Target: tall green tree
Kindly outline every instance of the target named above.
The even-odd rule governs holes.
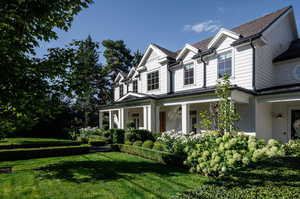
[[[134,52],[133,57],[134,57],[132,62],[132,66],[135,67],[137,67],[141,60],[144,54],[139,50],[138,50]]]
[[[57,71],[57,67],[55,66],[48,68],[43,67],[38,60],[34,59],[35,49],[38,45],[40,41],[49,41],[52,39],[57,39],[57,35],[54,30],[56,28],[67,31],[70,27],[74,16],[84,8],[88,7],[92,0],[53,0],[49,1],[41,0],[4,0],[0,2],[0,69],[0,131],[7,132],[11,130],[11,126],[20,129],[30,127],[36,123],[41,115],[49,114],[49,109],[54,108],[48,106],[49,98],[51,95],[49,85],[47,80],[49,76],[54,76]]]
[[[119,72],[128,72],[131,68],[133,63],[134,57],[131,53],[131,50],[127,47],[123,40],[119,40],[115,41],[111,40],[105,40],[101,43],[105,48],[104,52],[103,54],[106,60],[106,64],[105,66],[109,72],[110,76],[110,79],[113,81],[116,77]]]

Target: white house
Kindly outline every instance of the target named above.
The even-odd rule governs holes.
[[[214,93],[217,80],[227,73],[231,74],[232,91],[231,98],[235,103],[237,110],[241,117],[238,124],[241,131],[267,139],[276,138],[286,142],[300,135],[296,129],[300,122],[300,46],[295,19],[292,7],[287,7],[229,30],[225,28],[220,29],[218,33],[212,37],[194,44],[186,44],[183,49],[173,52],[155,44],[150,44],[145,53],[140,63],[127,74],[119,73],[114,82],[114,103],[100,107],[100,126],[102,126],[104,112],[109,114],[110,127],[125,128],[127,120],[133,120],[138,128],[144,128],[154,131],[179,130],[183,132],[200,131],[201,127],[194,125],[199,123],[199,112],[209,109],[209,103],[219,101]]]

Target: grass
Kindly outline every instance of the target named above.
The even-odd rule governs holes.
[[[208,180],[208,178],[189,173],[184,170],[164,165],[123,153],[112,152],[110,153],[103,153],[75,156],[26,160],[0,163],[0,166],[13,166],[13,174],[0,174],[0,198],[11,199],[32,199],[36,198],[49,199],[64,199],[68,198],[77,199],[92,199],[96,198],[103,199],[165,198],[169,198],[176,193],[191,189]]]

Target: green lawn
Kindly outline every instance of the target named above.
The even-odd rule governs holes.
[[[208,178],[189,173],[183,170],[163,165],[147,160],[122,153],[112,152],[110,153],[102,153],[76,156],[53,158],[48,158],[8,162],[1,162],[0,166],[13,166],[13,174],[0,174],[0,198],[11,199],[32,199],[36,198],[47,199],[79,199],[83,198],[116,199],[120,198],[124,199],[147,198],[168,198],[178,192],[193,188],[208,180]]]

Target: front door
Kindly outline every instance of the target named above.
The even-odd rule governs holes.
[[[159,116],[160,122],[160,132],[165,132],[166,130],[166,112],[160,112]]]
[[[292,121],[291,128],[291,138],[294,139],[299,139],[300,137],[300,110],[292,110],[291,113],[291,123]]]

